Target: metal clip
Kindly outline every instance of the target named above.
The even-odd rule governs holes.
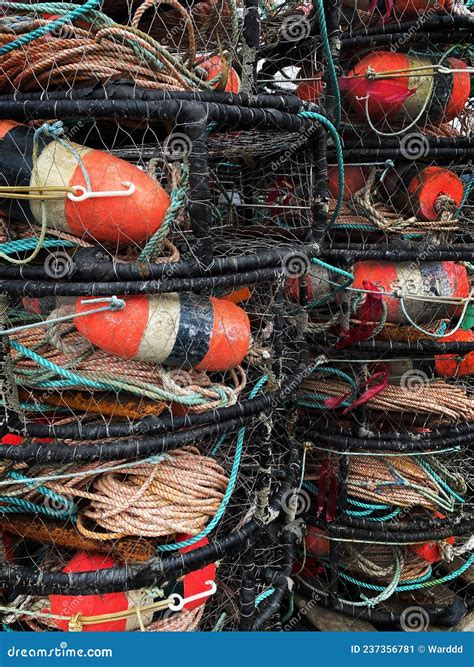
[[[84,186],[78,185],[71,186],[75,189],[74,193],[69,192],[67,196],[71,201],[80,202],[93,198],[122,197],[130,196],[135,192],[136,188],[132,182],[125,181],[121,184],[128,189],[127,190],[117,191],[103,191],[95,192],[86,190]]]
[[[184,605],[190,602],[206,598],[211,596],[215,594],[217,590],[217,587],[214,581],[210,580],[206,580],[205,584],[210,586],[210,589],[186,598],[184,598],[179,594],[176,593],[169,596],[169,609],[172,611],[180,611],[183,609]],[[174,599],[177,602],[170,602]]]

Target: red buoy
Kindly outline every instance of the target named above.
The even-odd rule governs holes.
[[[453,317],[461,313],[463,307],[456,304],[437,303],[433,297],[448,297],[467,298],[470,293],[470,283],[466,268],[461,264],[449,261],[437,262],[415,262],[398,263],[387,261],[368,260],[355,263],[353,269],[354,281],[352,287],[364,289],[363,282],[369,280],[388,294],[398,290],[405,298],[404,302],[406,310],[412,320],[416,322],[427,322],[448,317]],[[387,322],[400,324],[409,322],[403,312],[399,298],[385,295],[383,299],[387,307]],[[412,295],[425,296],[426,300],[418,300],[408,299]]]
[[[363,168],[355,165],[344,166],[344,181],[343,200],[346,201],[350,200],[354,194],[363,188],[366,182],[366,173]],[[328,185],[330,194],[333,199],[337,199],[339,192],[339,172],[338,168],[333,166],[328,169]]]
[[[81,201],[73,201],[65,194],[56,200],[45,200],[48,226],[78,236],[116,244],[142,243],[160,227],[164,219],[170,200],[164,189],[144,172],[135,166],[108,153],[69,142],[65,145],[41,134],[37,164],[37,179],[33,172],[33,128],[10,121],[0,121],[0,175],[4,186],[77,186],[86,190],[87,186],[83,171],[78,161],[78,156],[88,175],[92,192],[123,192],[134,188],[133,194],[100,198],[91,197]],[[39,199],[24,200],[0,199],[0,208],[14,219],[41,222],[42,218],[42,205]]]
[[[199,64],[199,66],[207,72],[206,82],[218,77],[223,72],[227,72],[227,79],[224,91],[232,93],[238,93],[240,89],[240,79],[235,69],[223,62],[222,57],[216,55]],[[217,81],[213,86],[217,89],[220,85],[220,81]]]
[[[420,114],[431,122],[447,122],[457,117],[464,108],[470,96],[470,75],[468,71],[444,73],[435,70],[433,66],[438,64],[439,58],[386,51],[375,51],[362,58],[352,70],[342,80],[342,87],[349,105],[359,119],[367,121],[367,114],[372,121],[382,122],[410,122],[416,119]],[[444,67],[455,69],[467,69],[466,63],[454,58],[447,58],[441,63]],[[374,78],[378,73],[380,77]]]
[[[151,296],[124,296],[126,307],[120,311],[105,311],[74,319],[77,330],[94,345],[119,357],[163,364],[178,367],[212,371],[224,371],[238,366],[246,355],[250,344],[250,321],[244,310],[230,301],[184,293],[169,293]],[[89,309],[90,305],[82,304],[79,298],[76,302],[76,314]]]
[[[441,216],[444,205],[450,207],[454,210],[458,208],[462,201],[464,189],[461,179],[453,172],[445,168],[434,166],[423,168],[413,165],[406,166],[389,172],[383,182],[382,190],[389,200],[390,204],[398,211],[411,215],[423,220],[439,220]]]
[[[305,540],[306,547],[308,554],[317,556],[322,558],[329,556],[330,550],[330,543],[322,529],[311,525],[307,525],[307,530]]]
[[[324,89],[324,85],[321,72],[314,72],[314,79],[313,79],[299,83],[296,90],[296,95],[302,100],[313,102],[315,103],[319,101]]]
[[[81,625],[81,618],[93,616],[102,616],[148,605],[156,601],[150,594],[148,589],[92,595],[49,595],[51,614],[62,616],[72,619],[78,616],[78,621]],[[188,573],[178,580],[170,582],[163,587],[165,598],[173,594],[178,594],[185,598],[197,595],[210,589],[209,581],[214,582],[216,575],[216,564],[209,564],[201,569]],[[117,563],[107,555],[93,554],[84,551],[76,553],[62,571],[64,573],[95,571],[114,567]],[[111,632],[132,631],[140,629],[137,615],[135,614],[127,618],[108,620],[82,624],[81,630],[91,632]],[[152,611],[154,610],[140,612],[141,620],[146,627],[170,612],[166,610]],[[204,604],[208,598],[202,597],[184,604],[183,608],[189,611]],[[210,544],[206,537],[192,546],[180,549],[181,554]],[[59,630],[66,631],[70,630],[70,620],[58,620],[54,621]],[[188,539],[188,535],[176,535],[177,541]]]

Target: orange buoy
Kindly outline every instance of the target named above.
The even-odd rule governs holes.
[[[324,85],[321,72],[314,72],[314,77],[316,78],[299,83],[296,90],[296,95],[302,100],[314,102],[318,102],[324,90]]]
[[[439,63],[439,58],[386,51],[375,51],[362,58],[352,70],[343,79],[341,84],[350,107],[359,119],[367,120],[367,114],[372,121],[383,122],[411,122],[421,114],[431,122],[447,122],[457,117],[464,108],[470,96],[470,72],[459,72],[441,73],[433,68]],[[443,67],[455,69],[467,69],[467,64],[457,58],[446,58],[442,63]],[[378,78],[372,78],[378,74],[382,75]]]
[[[412,215],[423,220],[436,220],[440,219],[443,207],[443,203],[457,209],[462,201],[464,188],[461,180],[455,173],[448,169],[435,166],[421,168],[415,165],[408,165],[399,169],[390,171],[384,180],[382,190],[389,199],[391,205],[398,211]]]
[[[69,142],[63,144],[42,134],[39,143],[36,176],[33,172],[33,128],[10,121],[0,121],[0,184],[4,186],[78,186],[80,196],[87,188],[83,170],[88,174],[92,193],[134,191],[126,196],[89,197],[81,201],[75,201],[70,198],[71,193],[60,193],[60,199],[45,200],[48,226],[77,236],[115,244],[142,243],[161,226],[170,203],[170,199],[164,189],[139,168],[106,152]],[[2,199],[0,194],[0,208],[14,219],[42,222],[42,208],[40,199],[21,200],[13,199]],[[82,161],[83,169],[79,163],[78,158]]]
[[[125,308],[120,311],[105,311],[74,319],[77,330],[94,345],[119,357],[166,364],[171,366],[211,371],[224,371],[238,366],[246,355],[250,344],[250,323],[246,312],[237,305],[227,300],[184,293],[169,293],[151,296],[124,296]],[[90,307],[76,300],[76,313],[83,312]]]
[[[366,173],[363,168],[355,165],[351,165],[347,166],[344,166],[344,181],[343,200],[346,201],[350,200],[354,194],[363,188],[366,182]],[[333,166],[328,169],[328,185],[330,194],[333,199],[337,199],[339,192],[339,173],[338,168]]]
[[[398,290],[405,298],[404,302],[406,310],[412,320],[416,322],[428,322],[438,319],[460,315],[462,310],[462,305],[441,303],[437,303],[433,297],[448,297],[467,298],[470,293],[470,284],[466,268],[461,264],[449,261],[437,262],[415,262],[398,263],[387,261],[370,260],[357,262],[353,268],[354,281],[352,287],[364,289],[363,282],[369,280],[388,294]],[[386,295],[382,297],[387,307],[387,322],[396,324],[409,323],[403,312],[399,298]],[[426,297],[426,300],[414,300],[408,298],[415,295]]]
[[[114,613],[118,613],[151,604],[155,601],[147,588],[141,590],[91,595],[49,595],[51,614],[68,617],[73,623],[76,616],[80,630],[91,632],[114,632],[139,630],[140,626],[137,614],[115,620],[107,620],[81,624],[81,618],[93,616],[102,616]],[[215,582],[216,572],[216,564],[209,564],[201,569],[188,573],[178,580],[170,582],[164,586],[165,597],[177,594],[186,599],[210,589],[209,581]],[[107,555],[93,554],[83,551],[76,553],[61,572],[68,573],[95,571],[112,568],[117,563]],[[141,611],[140,616],[145,627],[171,613],[167,609],[155,611]],[[183,608],[189,611],[204,604],[207,598],[202,597],[185,603]],[[208,545],[208,538],[204,538],[192,546],[180,549],[181,554]],[[66,631],[72,629],[70,620],[55,619],[55,623],[59,630]],[[177,535],[178,542],[187,539],[190,535]]]
[[[457,354],[436,355],[435,360],[435,367],[436,375],[443,377],[459,377],[463,376],[474,375],[474,349],[466,354],[457,355]],[[474,344],[474,330],[464,330],[460,329],[451,335],[440,340],[443,342],[470,342]]]
[[[240,79],[235,69],[224,62],[220,56],[216,55],[200,63],[199,66],[207,72],[206,81],[210,81],[220,75],[222,72],[227,73],[227,79],[224,91],[232,93],[238,93],[240,89]],[[220,88],[220,81],[217,81],[214,85],[215,90]]]

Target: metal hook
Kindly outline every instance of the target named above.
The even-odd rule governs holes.
[[[71,186],[75,189],[74,193],[69,192],[67,196],[71,201],[80,202],[93,198],[120,197],[130,196],[135,193],[136,187],[132,182],[125,181],[121,184],[128,189],[127,190],[117,191],[103,191],[95,192],[86,190],[84,186],[78,185]]]
[[[184,605],[190,602],[209,597],[215,594],[217,590],[217,587],[214,581],[210,580],[206,580],[205,584],[210,586],[210,589],[186,598],[183,598],[181,595],[176,593],[169,596],[169,609],[172,611],[180,611],[183,609]],[[174,599],[177,602],[170,602]]]

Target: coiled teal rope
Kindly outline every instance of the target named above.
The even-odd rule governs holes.
[[[417,579],[400,586],[397,586],[394,592],[401,592],[415,590],[422,588],[426,588],[451,581],[465,572],[474,562],[474,554],[471,554],[468,560],[463,563],[458,569],[442,577],[425,581],[426,575]],[[340,577],[358,586],[375,591],[384,591],[385,587],[358,580],[342,572],[338,572]]]
[[[164,242],[169,232],[171,226],[177,214],[185,205],[187,200],[189,188],[188,184],[189,170],[189,165],[183,164],[179,181],[171,194],[171,201],[162,224],[149,240],[141,252],[138,257],[138,261],[151,261],[157,258],[160,254],[162,250]]]
[[[92,9],[100,5],[101,0],[88,0],[85,4],[77,7],[70,12],[61,16],[45,26],[42,26],[25,35],[23,35],[16,40],[0,48],[0,56],[5,55],[59,28],[67,23],[71,22],[77,18],[85,15]],[[0,6],[8,6],[12,3],[6,2],[0,2]]]

